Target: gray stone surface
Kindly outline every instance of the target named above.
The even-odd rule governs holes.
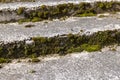
[[[36,63],[11,63],[6,65],[1,69],[0,70],[0,80],[120,80],[120,50],[118,51],[111,51],[97,52],[89,53],[85,52],[79,53],[75,53],[71,55],[67,55],[67,56],[55,59],[53,59],[45,61],[43,60],[42,62]],[[36,71],[35,73],[31,73],[31,71]]]
[[[97,52],[89,53],[85,52],[64,56],[64,57],[45,60],[42,60],[42,62],[36,63],[27,63],[23,62],[19,63],[13,63],[5,64],[3,68],[0,69],[0,80],[120,80],[120,51],[119,49],[116,51],[110,51],[106,50],[102,52]],[[91,18],[70,18],[64,21],[55,20],[55,21],[50,22],[46,23],[42,22],[32,23],[28,23],[20,24],[16,23],[4,24],[0,24],[0,41],[9,42],[20,40],[28,39],[29,37],[42,36],[46,37],[45,36],[49,37],[54,36],[59,34],[78,33],[81,29],[84,32],[80,34],[90,34],[94,32],[106,30],[119,29],[120,29],[120,19],[108,17],[109,18],[99,18],[93,17]],[[10,8],[11,9],[15,9],[20,7],[21,5],[29,8],[39,6],[43,4],[55,5],[59,3],[75,1],[75,0],[43,0],[38,0],[38,2],[32,3],[10,3],[4,4],[0,3],[0,9]],[[36,26],[29,28],[25,28],[24,26],[28,24],[32,24]],[[76,2],[74,3],[77,3],[82,0],[76,0]],[[32,71],[36,71],[33,74]],[[92,0],[87,0],[90,1],[94,1]]]
[[[14,10],[15,10],[19,8],[20,7],[25,7],[29,9],[33,9],[31,8],[36,9],[33,7],[37,7],[43,5],[56,5],[66,3],[75,3],[86,2],[90,2],[99,1],[97,0],[36,0],[36,2],[19,2],[5,3],[0,3],[0,10],[2,10],[2,12],[0,12],[0,21],[4,21],[17,20],[25,17],[23,15],[19,15],[19,16],[15,13],[17,12],[12,11],[12,12],[9,11]],[[106,0],[102,0],[104,1]],[[107,0],[109,1],[111,0]]]
[[[115,1],[113,0],[36,0],[36,2],[21,2],[7,3],[0,3],[0,10],[3,9],[15,9],[21,7],[27,7],[28,8],[37,7],[41,5],[54,5],[64,3],[74,3],[87,2],[101,1]],[[116,1],[120,1],[120,0],[114,0]]]
[[[120,19],[109,17],[105,18],[89,17],[87,18],[68,18],[67,20],[63,21],[56,20],[52,21],[50,21],[47,23],[42,22],[30,23],[19,24],[17,23],[1,24],[0,25],[0,41],[9,42],[20,40],[28,39],[30,37],[42,36],[43,37],[50,37],[55,36],[59,34],[59,35],[71,33],[77,33],[81,31],[79,30],[83,30],[83,33],[79,33],[81,34],[90,34],[94,32],[107,30],[120,29]],[[25,25],[29,25],[27,24],[31,24],[36,26],[29,28],[25,28]]]
[[[18,16],[16,12],[3,11],[1,12],[0,13],[0,23],[1,21],[5,21],[18,20],[24,18],[24,16],[22,15]]]

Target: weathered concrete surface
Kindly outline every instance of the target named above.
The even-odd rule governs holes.
[[[103,52],[97,52],[89,53],[85,52],[73,54],[72,55],[68,55],[64,57],[53,59],[46,61],[42,60],[44,61],[37,63],[11,63],[6,65],[1,69],[0,70],[0,80],[120,80],[120,50],[116,51],[109,51],[107,50]],[[31,73],[31,71],[36,71],[35,73]]]
[[[19,14],[18,16],[16,12],[3,11],[1,12],[0,13],[0,22],[3,21],[7,22],[5,21],[18,20],[24,18],[24,16],[22,15],[19,16]]]
[[[17,20],[25,17],[22,15],[17,15],[17,13],[13,10],[15,10],[21,7],[25,7],[29,9],[35,9],[35,8],[40,6],[43,5],[51,5],[49,6],[56,5],[66,3],[73,3],[77,4],[81,2],[87,2],[102,1],[112,1],[110,0],[37,0],[34,2],[19,2],[5,3],[0,3],[0,21],[4,21]]]
[[[120,0],[37,0],[34,2],[21,2],[7,3],[0,3],[0,10],[3,9],[16,9],[20,7],[24,7],[28,8],[37,7],[41,5],[55,5],[65,3],[74,3],[87,2],[101,1],[120,1]]]
[[[0,41],[9,42],[17,41],[21,40],[28,39],[30,37],[42,36],[43,37],[50,37],[55,36],[59,34],[59,35],[73,33],[77,33],[81,31],[79,30],[83,30],[83,33],[79,33],[82,34],[90,34],[94,32],[107,30],[120,29],[120,19],[110,17],[102,18],[93,17],[90,17],[86,18],[68,18],[67,20],[63,21],[56,20],[52,21],[48,21],[48,23],[44,23],[44,20],[43,22],[29,23],[20,24],[16,23],[2,24],[0,24]],[[27,24],[31,24],[35,26],[30,28],[25,28],[25,24],[26,26]]]
[[[25,62],[19,63],[13,63],[7,64],[1,69],[0,70],[0,80],[120,80],[120,51],[119,49],[116,51],[107,51],[90,53],[84,52],[65,56],[65,57],[50,59],[52,60],[44,60],[41,62],[35,64],[31,63],[23,63]],[[17,40],[21,40],[26,39],[30,37],[41,36],[45,36],[49,37],[54,36],[60,34],[73,33],[77,33],[81,30],[83,30],[83,33],[87,33],[89,34],[93,32],[104,30],[120,29],[120,19],[116,18],[98,18],[95,17],[91,18],[70,18],[65,21],[56,21],[48,22],[47,24],[43,22],[31,23],[18,24],[16,23],[4,24],[0,24],[0,41],[11,42]],[[43,4],[55,5],[59,3],[68,2],[68,0],[67,1],[61,0],[38,0],[41,2],[27,3],[16,3],[0,4],[0,9],[10,8],[11,9],[15,9],[20,7],[21,5],[29,8],[39,6]],[[36,26],[29,28],[25,28],[24,26],[28,24],[32,24]],[[76,0],[76,2],[74,3],[76,3],[82,0]],[[35,73],[31,73],[32,71],[36,71]],[[75,1],[75,0],[71,0],[71,1]],[[89,0],[87,1],[91,1],[93,0]]]

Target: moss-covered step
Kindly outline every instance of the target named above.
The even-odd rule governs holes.
[[[98,51],[102,48],[109,45],[118,44],[119,46],[120,42],[120,31],[118,30],[109,30],[105,31],[101,31],[94,33],[90,35],[86,35],[72,34],[67,34],[63,36],[61,35],[62,36],[48,37],[50,38],[46,37],[35,37],[31,38],[32,42],[30,43],[26,43],[25,39],[24,41],[18,41],[6,44],[1,44],[0,47],[0,58],[4,58],[11,59],[17,58],[21,58],[25,57],[24,58],[33,56],[36,57],[41,56],[45,56],[51,54],[58,54],[63,55],[74,52],[82,52],[84,50],[90,52],[94,51]],[[3,59],[1,60],[5,61]]]

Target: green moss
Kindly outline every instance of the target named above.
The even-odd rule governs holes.
[[[68,52],[66,53],[78,52],[82,52],[84,50],[80,47],[74,47],[76,48],[72,47],[66,51]]]
[[[34,10],[29,10],[29,11],[22,7],[21,6],[18,10],[17,8],[17,14],[19,15],[24,14],[22,15],[26,18],[24,19],[30,19],[29,21],[35,22],[43,20],[56,19],[60,19],[66,17],[64,16],[69,16],[67,17],[72,16],[82,17],[91,16],[96,16],[96,14],[108,12],[115,12],[120,11],[120,9],[117,7],[120,7],[120,2],[116,2],[110,1],[112,2],[99,2],[89,3],[83,2],[79,4],[74,4],[70,3],[66,4],[61,4],[53,6],[49,6],[43,5]],[[27,22],[25,21],[27,20],[23,21],[21,22]],[[19,22],[21,23],[20,20]]]
[[[109,30],[105,31],[101,31],[94,33],[90,35],[85,35],[71,34],[52,37],[46,38],[48,37],[34,37],[29,40],[33,40],[33,43],[31,44],[26,44],[26,41],[20,41],[7,44],[4,44],[0,45],[0,57],[2,58],[0,63],[5,62],[4,57],[5,59],[8,58],[17,58],[26,57],[30,57],[34,60],[33,61],[37,62],[37,60],[35,58],[39,56],[45,56],[51,54],[57,54],[64,55],[68,53],[76,52],[80,52],[84,50],[90,52],[94,51],[98,51],[105,46],[113,45],[116,44],[120,44],[120,34],[119,30],[115,30],[111,31],[112,30]]]
[[[0,59],[0,63],[7,63],[11,62],[9,59],[1,58]]]
[[[20,15],[23,13],[25,8],[24,7],[20,7],[17,11],[17,14]]]
[[[101,49],[100,45],[89,45],[85,50],[89,52],[98,51]]]
[[[87,44],[83,44],[80,46],[76,47],[72,47],[66,51],[68,52],[66,53],[78,52],[82,52],[84,50],[89,52],[98,51],[101,49],[100,45],[91,45]]]
[[[82,17],[92,16],[96,16],[96,14],[92,13],[83,13],[85,14],[80,14],[77,16]]]
[[[17,14],[20,15],[24,16],[26,20],[19,20],[18,21],[19,23],[28,22],[35,22],[43,20],[44,20],[48,19],[46,20],[59,19],[65,19],[64,17],[66,16],[71,17],[69,16],[82,17],[91,16],[95,16],[100,13],[111,12],[116,13],[114,12],[118,12],[120,11],[119,6],[120,8],[120,2],[112,1],[109,2],[105,1],[103,2],[96,2],[92,3],[82,2],[79,4],[68,3],[66,4],[59,4],[54,6],[50,6],[44,5],[40,6],[33,10],[29,10],[23,7],[21,7],[18,9],[16,11]],[[8,22],[14,22],[18,20],[16,20],[12,20],[14,21],[6,21]],[[0,22],[2,23],[7,22],[5,21]],[[4,0],[3,1],[4,3]]]
[[[21,18],[19,21],[18,19],[18,23],[21,24],[24,22]]]
[[[37,13],[38,17],[42,17],[43,16],[43,12],[39,12]]]
[[[102,9],[106,8],[105,7],[105,6],[103,2],[97,2],[98,7]]]
[[[32,17],[36,17],[37,16],[37,12],[33,12],[32,15]]]
[[[21,24],[24,22],[30,22],[32,20],[28,19],[20,19],[19,18],[18,23]]]
[[[42,5],[40,8],[43,10],[47,9],[46,8],[46,5]]]
[[[100,18],[107,17],[105,15],[101,15],[97,16]]]
[[[32,40],[35,40],[33,41],[43,43],[47,41],[47,38],[43,37],[33,37]]]
[[[43,13],[43,18],[48,19],[49,15],[48,17],[49,13],[50,12],[46,11]]]
[[[89,52],[98,51],[102,48],[101,47],[100,45],[92,45],[86,44],[82,44],[81,47],[82,49]]]
[[[84,51],[89,45],[90,44],[82,44],[81,47]]]
[[[41,19],[37,17],[35,17],[30,21],[35,22],[41,21]]]
[[[40,62],[41,61],[37,58],[32,58],[31,62],[38,63],[36,62]]]

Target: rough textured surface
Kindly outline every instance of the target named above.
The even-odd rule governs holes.
[[[11,63],[7,64],[2,68],[0,70],[0,80],[120,80],[120,51],[119,49],[116,51],[110,51],[106,50],[102,52],[96,52],[90,53],[84,52],[65,56],[65,57],[43,60],[42,62],[36,63],[23,63],[25,62],[19,63]],[[84,30],[82,34],[89,34],[100,30],[105,30],[120,29],[120,19],[112,18],[111,17],[107,18],[99,18],[94,17],[90,18],[70,18],[65,21],[59,21],[57,20],[52,22],[44,23],[45,22],[29,23],[19,24],[15,23],[5,24],[0,24],[0,41],[9,42],[26,39],[30,37],[41,36],[45,36],[49,37],[54,36],[60,34],[74,33],[78,33],[80,30]],[[56,4],[72,2],[77,3],[84,0],[38,0],[39,1],[33,3],[29,2],[23,2],[25,3],[20,2],[10,3],[0,3],[0,9],[6,9],[10,8],[11,9],[15,9],[21,7],[21,5],[28,8],[35,7],[45,4],[50,5],[56,5]],[[10,20],[9,16],[12,18],[16,17],[12,14],[8,15],[8,16],[4,17],[1,14],[0,18]],[[36,26],[29,28],[25,28],[24,26],[28,24],[32,24]],[[85,0],[86,1],[97,1],[95,0]]]
[[[16,11],[15,10],[21,7],[29,8],[27,10],[27,11],[30,10],[34,9],[34,11],[37,7],[38,9],[38,6],[45,5],[51,5],[49,6],[54,5],[56,5],[66,3],[72,3],[77,4],[81,2],[87,2],[102,1],[112,1],[110,0],[37,0],[34,2],[19,2],[5,3],[0,3],[0,23],[2,21],[6,22],[7,21],[11,21],[11,22],[15,20],[15,21],[19,19],[25,18],[24,15],[17,15]]]
[[[18,20],[24,18],[24,16],[23,15],[19,16],[18,17],[17,13],[13,12],[3,11],[4,12],[0,13],[0,22],[3,21],[9,21],[13,19],[14,20]]]
[[[21,2],[7,3],[0,3],[0,9],[14,9],[18,8],[22,6],[23,7],[32,8],[33,7],[37,7],[41,5],[54,5],[64,3],[74,3],[87,2],[101,1],[115,1],[113,0],[36,0],[36,2]],[[120,0],[114,0],[116,1],[120,1]]]
[[[102,52],[96,52],[90,53],[84,52],[65,56],[65,57],[43,60],[42,62],[36,63],[23,63],[25,62],[19,63],[11,63],[7,64],[2,68],[0,70],[0,80],[120,80],[120,51],[119,49],[116,51],[110,51],[106,50]],[[29,23],[19,24],[15,23],[5,24],[0,24],[0,41],[9,42],[11,42],[17,40],[21,40],[26,39],[30,37],[41,36],[47,36],[49,37],[54,36],[60,34],[74,33],[78,33],[80,30],[84,30],[82,34],[89,34],[93,32],[104,30],[113,29],[120,29],[120,19],[114,18],[108,17],[110,18],[99,18],[94,17],[90,18],[70,18],[65,21],[59,21],[57,20],[52,22],[44,23],[45,22]],[[26,3],[27,2],[21,3],[23,2],[10,3],[4,4],[0,3],[0,9],[7,9],[5,8],[15,9],[21,7],[21,5],[30,8],[39,6],[43,4],[55,5],[59,3],[68,2],[72,2],[77,3],[80,1],[85,1],[83,0],[38,0],[38,2],[30,3],[32,2]],[[32,24],[36,26],[29,28],[25,28],[24,26],[28,24]],[[84,0],[87,1],[95,1],[93,0]],[[7,16],[5,17],[9,19]],[[35,73],[32,72],[36,71],[35,72]]]
[[[1,69],[0,70],[0,80],[120,80],[120,50],[114,51],[109,51],[107,50],[103,52],[98,52],[88,53],[86,52],[78,53],[59,58],[48,60],[47,61],[43,60],[42,62],[36,63],[11,63],[6,65]],[[35,73],[32,73],[32,71],[35,71]]]
[[[46,37],[44,36],[48,37],[55,36],[59,34],[59,35],[71,33],[77,33],[81,31],[79,30],[83,30],[83,33],[80,34],[90,34],[94,32],[106,30],[120,29],[120,19],[112,18],[111,17],[105,18],[87,17],[89,18],[68,18],[67,20],[63,21],[56,20],[48,22],[48,23],[41,22],[31,23],[18,24],[18,23],[1,24],[0,25],[0,41],[8,42],[12,42],[12,41],[28,39],[30,37],[41,36]],[[29,28],[25,28],[25,24],[26,26],[27,24],[31,24],[36,26]]]

